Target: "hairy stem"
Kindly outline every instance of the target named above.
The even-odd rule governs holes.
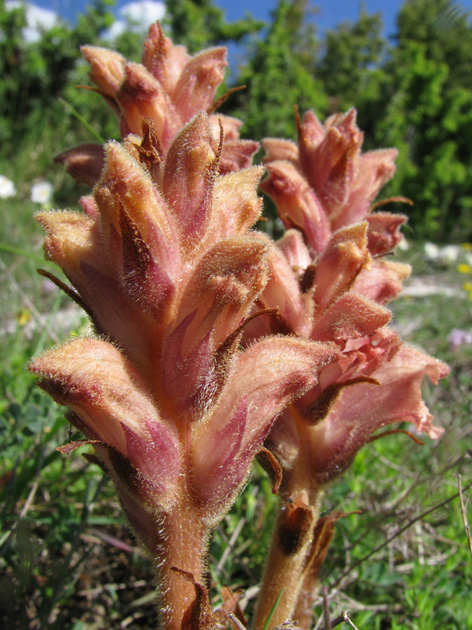
[[[292,617],[296,606],[303,581],[304,571],[308,563],[315,527],[318,517],[322,492],[308,502],[308,495],[304,490],[290,494],[290,499],[281,506],[275,527],[269,552],[257,607],[254,626],[255,630],[263,630],[278,598],[278,604],[270,619],[267,630],[271,629]]]
[[[156,562],[159,587],[159,596],[161,627],[165,630],[180,630],[185,627],[191,630],[207,630],[213,626],[206,581],[206,564],[209,530],[203,523],[197,508],[185,502],[168,513],[164,513],[158,522],[159,534],[159,543],[156,548]]]

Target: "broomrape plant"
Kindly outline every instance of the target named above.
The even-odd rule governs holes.
[[[318,576],[337,516],[318,518],[324,488],[346,470],[357,452],[379,427],[406,420],[436,439],[440,434],[421,398],[421,384],[426,374],[434,382],[448,374],[445,365],[405,345],[388,326],[391,315],[385,304],[399,292],[410,268],[385,259],[402,237],[403,216],[373,212],[372,204],[381,187],[394,174],[395,149],[361,154],[362,135],[356,124],[354,111],[328,119],[324,127],[311,111],[298,123],[299,143],[270,139],[264,142],[268,175],[261,186],[274,200],[287,232],[278,243],[251,228],[263,212],[257,188],[265,167],[250,165],[258,143],[239,139],[240,120],[213,114],[222,100],[213,102],[226,65],[225,49],[216,47],[191,57],[182,46],[174,46],[158,24],[152,26],[144,46],[143,65],[128,62],[116,52],[86,46],[82,49],[98,91],[119,116],[123,141],[73,148],[57,158],[77,180],[93,187],[92,194],[81,199],[83,212],[39,212],[36,217],[46,230],[45,256],[62,267],[73,288],[56,281],[88,313],[95,332],[87,338],[75,339],[35,359],[29,368],[41,377],[39,383],[58,403],[67,406],[69,420],[86,438],[60,448],[65,454],[89,443],[95,452],[86,456],[112,477],[129,524],[154,563],[158,582],[160,624],[165,630],[225,628],[234,605],[213,613],[209,602],[207,554],[210,532],[229,510],[247,480],[254,457],[260,454],[273,471],[281,501],[254,626],[263,629],[276,602],[269,628],[291,619],[308,629]]]

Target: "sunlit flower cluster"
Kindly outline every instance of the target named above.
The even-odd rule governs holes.
[[[113,51],[85,46],[82,50],[91,68],[91,80],[119,118],[123,141],[82,145],[57,157],[75,179],[93,188],[92,194],[81,198],[83,213],[42,211],[35,215],[46,231],[46,257],[60,266],[73,287],[46,274],[88,313],[95,333],[55,348],[34,360],[29,368],[41,377],[40,386],[69,410],[68,419],[86,438],[61,448],[66,453],[88,444],[95,449],[87,457],[111,475],[130,524],[157,568],[162,624],[165,630],[210,630],[228,625],[228,617],[218,620],[211,610],[206,567],[209,533],[235,502],[257,454],[271,470],[281,497],[281,506],[255,620],[256,630],[274,627],[293,617],[304,627],[310,627],[310,594],[319,575],[312,568],[316,527],[323,491],[347,469],[359,449],[386,425],[406,421],[435,440],[441,433],[420,395],[425,376],[435,383],[449,372],[444,364],[404,344],[389,324],[392,315],[386,305],[399,294],[411,267],[387,259],[403,238],[400,229],[407,217],[377,210],[375,198],[395,171],[396,149],[362,152],[363,137],[353,109],[321,123],[311,110],[298,123],[298,143],[277,139],[265,139],[265,166],[251,166],[258,143],[239,139],[239,120],[214,114],[222,100],[214,100],[226,66],[225,49],[215,48],[191,57],[183,47],[172,44],[158,24],[151,27],[144,45],[143,64],[131,63]],[[277,243],[252,228],[263,210],[257,187],[266,172],[260,188],[273,198],[286,233]],[[46,205],[53,194],[50,185],[42,181],[34,192],[34,202]]]

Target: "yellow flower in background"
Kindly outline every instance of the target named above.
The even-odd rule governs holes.
[[[469,295],[470,300],[472,301],[472,282],[466,282],[464,283],[463,283],[462,287]]]
[[[459,271],[461,273],[472,273],[472,268],[469,264],[465,263],[461,263],[457,265],[457,271]]]
[[[31,312],[27,309],[22,309],[19,314],[17,319],[20,327],[24,327],[30,320],[31,322]]]

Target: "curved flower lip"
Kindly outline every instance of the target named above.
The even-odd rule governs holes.
[[[282,238],[276,242],[277,247],[281,250],[285,258],[291,267],[296,276],[300,276],[307,268],[312,263],[312,259],[310,255],[309,251],[304,242],[301,233],[295,229],[291,229],[286,231]]]
[[[260,217],[262,213],[262,198],[257,196],[257,188],[264,171],[263,167],[253,166],[241,170],[224,174],[215,180],[213,192],[213,207],[206,237],[206,241],[211,243],[226,237],[246,234],[249,229]]]
[[[116,92],[121,86],[124,79],[124,71],[126,60],[122,55],[114,51],[104,48],[89,45],[81,46],[81,52],[91,67],[91,72],[90,76],[92,80],[103,94],[113,98]]]
[[[208,109],[213,101],[216,89],[224,78],[224,71],[228,63],[226,57],[226,51],[224,47],[206,49],[191,58],[182,70],[181,74],[173,92],[173,98],[176,107],[184,121],[188,120],[199,111]]]
[[[87,437],[96,440],[120,454],[153,484],[154,491],[167,498],[172,492],[180,473],[180,451],[175,430],[161,418],[149,388],[129,360],[110,343],[98,339],[84,338],[74,340],[43,355],[30,364],[29,369],[43,377],[38,384],[60,404],[67,406],[79,417],[78,425]],[[120,460],[119,466],[123,466],[125,460]]]
[[[325,309],[350,288],[361,271],[370,264],[371,258],[367,248],[367,222],[362,222],[341,229],[334,233],[320,256],[316,266],[316,281],[314,287],[314,298],[316,305],[320,308]]]
[[[311,338],[322,341],[335,341],[342,343],[349,339],[354,339],[374,334],[376,330],[388,323],[391,318],[391,314],[389,310],[351,291],[343,295],[326,310],[319,318],[315,319],[311,333]]]
[[[392,252],[397,244],[404,239],[403,235],[399,229],[407,221],[407,217],[404,215],[376,212],[369,215],[366,219],[369,225],[368,237],[369,249],[373,257],[383,255]]]
[[[297,338],[274,336],[257,342],[244,351],[235,359],[223,391],[216,406],[209,412],[208,417],[193,427],[193,469],[195,494],[207,510],[218,512],[238,491],[247,476],[250,463],[255,453],[260,447],[275,418],[291,400],[299,396],[317,382],[319,372],[339,356],[339,351],[332,345],[320,344]]]
[[[426,374],[434,384],[449,374],[449,369],[446,365],[419,351],[403,346],[391,361],[383,365],[371,375],[380,384],[358,384],[343,390],[329,413],[322,422],[310,431],[310,458],[313,479],[319,483],[326,484],[343,472],[348,467],[358,450],[369,441],[374,432],[389,424],[400,422],[410,422],[416,425],[417,429],[435,439],[444,431],[439,427],[433,425],[433,419],[421,397],[421,384]]]
[[[403,288],[403,281],[407,279],[411,273],[411,269],[410,265],[383,260],[374,260],[371,264],[370,268],[363,269],[356,279],[353,286],[353,290],[378,303],[383,305],[395,298]]]
[[[265,153],[264,162],[268,163],[276,161],[288,161],[299,167],[298,159],[299,157],[299,150],[297,145],[292,141],[274,138],[265,138],[263,141],[263,146]]]
[[[266,237],[256,234],[222,240],[206,252],[187,279],[186,284],[179,296],[179,317],[176,323],[176,328],[192,313],[192,319],[181,342],[181,354],[184,358],[198,342],[211,332],[211,344],[213,352],[239,324],[262,291],[268,280],[268,272],[266,259],[268,251],[268,243]]]
[[[296,227],[302,231],[308,245],[314,253],[322,251],[330,236],[331,232],[327,216],[318,198],[305,179],[290,162],[275,161],[267,164],[268,176],[261,184],[261,189],[273,198],[277,206],[280,217],[287,228]]]
[[[73,177],[78,183],[93,187],[98,180],[103,170],[105,159],[102,145],[91,143],[86,143],[63,152],[54,157],[54,162],[65,165],[67,173]]]

